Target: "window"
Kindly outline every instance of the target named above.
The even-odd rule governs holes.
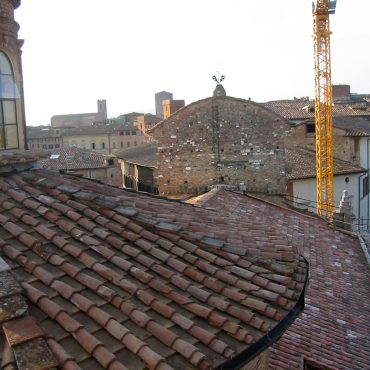
[[[95,144],[93,141],[91,144],[91,148],[94,149],[95,149]]]
[[[362,179],[362,198],[368,195],[369,191],[369,177],[367,176]]]
[[[130,147],[130,141],[127,142],[127,147]]]
[[[132,131],[131,134],[132,135],[136,135],[137,134],[136,131]]]
[[[137,146],[137,142],[135,140],[134,142],[134,146]]]
[[[124,143],[122,142],[120,142],[121,149],[122,148],[124,147]]]
[[[125,135],[130,135],[130,131],[125,131]]]
[[[309,134],[314,134],[315,132],[315,124],[313,123],[307,123],[306,126],[306,133]]]
[[[12,67],[8,58],[4,53],[0,51],[0,150],[5,149],[19,148],[16,110],[16,100],[19,96],[15,82]]]
[[[105,149],[105,144],[103,141],[101,144],[101,149]]]
[[[116,142],[113,142],[112,145],[113,149],[117,148],[116,147]]]

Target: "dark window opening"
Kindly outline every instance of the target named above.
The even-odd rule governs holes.
[[[329,370],[329,368],[319,363],[312,361],[304,360],[303,369],[306,370]]]
[[[315,133],[315,124],[313,123],[307,123],[306,126],[306,133]]]
[[[222,175],[219,179],[220,184],[221,183],[224,183],[224,178]]]
[[[113,165],[114,164],[114,160],[112,159],[108,159],[108,165]]]
[[[363,177],[362,183],[363,187],[362,185],[362,197],[364,197],[368,195],[369,191],[369,178],[367,175],[364,179]]]

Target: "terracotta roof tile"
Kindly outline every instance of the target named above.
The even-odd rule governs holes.
[[[2,186],[5,192],[3,196],[11,219],[2,218],[3,224],[17,224],[7,241],[17,241],[10,247],[10,242],[0,247],[5,256],[19,265],[20,278],[25,271],[32,276],[22,283],[25,295],[44,316],[39,315],[43,327],[49,328],[51,345],[63,366],[101,366],[105,368],[137,368],[137,364],[155,369],[169,367],[178,356],[188,367],[205,368],[209,366],[220,366],[252,342],[263,338],[268,328],[277,325],[283,314],[287,315],[286,302],[294,305],[304,286],[291,284],[304,280],[305,269],[298,271],[297,254],[291,253],[291,270],[277,272],[267,262],[262,266],[244,254],[252,235],[238,234],[239,222],[221,214],[218,219],[211,211],[100,185],[83,179],[56,175],[43,169],[5,177]],[[234,246],[240,255],[233,254],[228,240],[214,238],[221,225],[231,228],[239,244]],[[284,306],[277,311],[277,305],[260,296],[265,291],[285,299]],[[10,180],[17,182],[16,195],[22,203],[18,202],[11,194]],[[196,226],[199,219],[205,220],[202,228]],[[265,243],[276,243],[267,237]],[[226,239],[230,233],[220,232]],[[269,274],[277,275],[269,280]],[[265,253],[271,253],[272,246]],[[238,267],[237,273],[231,269]]]
[[[2,327],[6,336],[7,340],[11,347],[15,346],[22,343],[27,342],[33,339],[43,336],[43,332],[36,323],[30,316],[26,316],[13,320],[4,323]]]

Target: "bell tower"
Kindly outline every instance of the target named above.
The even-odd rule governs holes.
[[[22,64],[21,59],[23,40],[18,39],[19,24],[14,20],[14,10],[20,6],[22,0],[0,0],[0,106],[0,152],[15,149],[26,149],[26,135],[23,85]]]

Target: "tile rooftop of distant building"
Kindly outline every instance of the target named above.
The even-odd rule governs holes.
[[[100,134],[118,134],[119,130],[125,131],[129,130],[136,131],[139,129],[131,124],[99,124],[97,125],[92,125],[75,128],[65,129],[63,132],[63,136],[85,135]]]
[[[261,104],[266,107],[285,118],[290,120],[299,119],[313,119],[315,115],[314,110],[314,102],[309,100],[303,99],[298,99],[294,100],[283,100],[271,101]],[[333,116],[370,116],[370,107],[362,107],[354,106],[351,104],[340,103],[342,104],[333,104],[332,110]]]
[[[243,219],[177,202],[98,184],[88,180],[44,170],[25,170],[14,168],[14,172],[0,176],[0,286],[2,290],[0,301],[3,316],[0,357],[5,364],[17,364],[20,369],[29,361],[46,361],[39,368],[52,368],[57,360],[59,367],[91,369],[209,369],[225,363],[233,364],[249,350],[255,353],[272,328],[281,331],[302,308],[302,299],[307,270],[305,263],[280,228],[266,232],[265,204],[251,199]],[[14,288],[9,290],[10,279]]]
[[[118,150],[114,152],[117,157],[126,161],[129,162],[148,167],[157,167],[157,150],[158,146],[156,142],[151,142],[139,146],[123,150]]]
[[[364,118],[342,117],[335,117],[333,120],[333,125],[334,127],[346,130],[347,136],[364,136],[362,137],[370,136],[370,118]]]
[[[287,178],[290,180],[295,180],[299,179],[312,178],[316,177],[316,155],[314,151],[307,149],[293,147],[291,148],[286,148]],[[333,159],[334,166],[334,175],[339,175],[363,172],[367,171],[364,168],[342,160],[335,158]]]
[[[361,370],[370,368],[370,300],[369,267],[357,237],[345,234],[328,226],[325,221],[277,206],[273,206],[233,192],[215,189],[198,198],[195,204],[213,209],[219,214],[227,214],[242,224],[254,214],[261,224],[267,225],[256,238],[256,243],[262,243],[276,235],[280,235],[275,245],[293,244],[303,254],[310,264],[310,276],[306,299],[306,307],[303,313],[283,335],[281,339],[270,348],[269,369],[295,370],[303,368],[303,360],[308,360],[323,369]]]
[[[106,168],[108,165],[108,157],[99,153],[94,152],[82,149],[75,147],[65,148],[50,150],[47,158],[41,160],[40,163],[41,168],[51,169],[56,170],[64,170],[91,169]]]

